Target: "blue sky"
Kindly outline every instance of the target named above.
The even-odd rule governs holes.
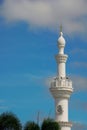
[[[76,129],[83,130],[87,129],[87,41],[86,37],[87,31],[87,11],[86,7],[87,3],[85,0],[67,0],[66,4],[63,0],[48,1],[38,0],[34,1],[28,0],[18,0],[20,1],[12,0],[1,0],[0,3],[0,113],[7,111],[11,111],[15,113],[20,119],[22,123],[24,123],[29,120],[37,121],[37,115],[39,110],[40,114],[40,120],[42,120],[46,117],[51,116],[49,117],[54,117],[54,101],[49,91],[49,87],[48,83],[51,78],[57,74],[57,67],[56,62],[54,57],[58,52],[57,44],[57,40],[59,36],[59,26],[62,22],[63,28],[64,36],[66,40],[66,44],[65,53],[69,55],[67,63],[67,75],[69,75],[73,81],[74,92],[71,97],[69,104],[69,119],[75,123],[73,129],[76,130]]]

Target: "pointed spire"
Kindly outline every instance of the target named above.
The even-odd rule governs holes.
[[[60,26],[60,32],[62,32],[62,23]]]
[[[61,23],[60,28],[60,36],[63,36],[62,29],[63,28]]]
[[[58,46],[62,46],[60,47],[65,46],[65,42],[66,43],[64,38],[63,35],[62,29],[62,25],[60,25],[60,35],[58,39]]]

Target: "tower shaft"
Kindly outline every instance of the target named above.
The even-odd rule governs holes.
[[[59,54],[55,56],[57,62],[58,68],[58,75],[61,79],[62,78],[66,77],[66,63],[68,56],[64,54]]]

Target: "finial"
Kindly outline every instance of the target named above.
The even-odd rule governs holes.
[[[60,26],[60,36],[63,36],[62,29],[62,23]]]
[[[62,32],[62,23],[60,26],[60,32]]]

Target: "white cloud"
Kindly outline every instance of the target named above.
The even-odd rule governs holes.
[[[5,105],[6,104],[6,100],[2,99],[0,99],[0,110],[4,110],[9,108],[7,107],[9,106]]]
[[[74,90],[77,91],[87,91],[87,78],[86,77],[76,76],[72,76],[73,84]]]
[[[74,91],[87,91],[87,78],[85,77],[77,76],[73,75],[72,77],[71,75],[71,79],[73,84]],[[46,79],[46,86],[50,87],[51,82],[53,81],[51,80],[55,77],[51,78],[53,77],[50,77]]]
[[[69,65],[74,66],[78,68],[79,67],[83,68],[87,68],[87,62],[73,62]]]
[[[29,73],[17,74],[18,73],[14,74],[15,73],[11,74],[3,75],[1,76],[0,74],[1,79],[0,77],[0,87],[23,87],[28,86],[29,88],[30,84],[32,84],[32,86],[43,84],[44,84],[44,80],[45,78],[41,76]]]
[[[84,56],[87,56],[87,50],[86,49],[76,48],[70,52],[72,55],[80,54]]]
[[[0,106],[0,110],[3,110],[8,109],[8,106]]]
[[[83,112],[83,116],[85,116],[84,113],[87,112],[87,100],[84,101],[84,100],[79,99],[75,98],[75,100],[71,102],[70,101],[70,105],[71,109],[75,109],[73,110],[78,111],[79,115],[81,111]]]
[[[87,130],[87,125],[86,124],[78,123],[74,123],[72,129],[73,130]]]
[[[29,23],[30,26],[42,27],[54,29],[54,28],[58,28],[58,27],[62,22],[65,31],[68,32],[85,32],[87,29],[86,30],[87,22],[87,9],[86,4],[87,6],[87,1],[85,0],[65,0],[67,1],[61,0],[5,0],[2,6],[0,11],[2,16],[7,20],[5,21],[11,22],[20,21],[24,21],[28,23]]]

